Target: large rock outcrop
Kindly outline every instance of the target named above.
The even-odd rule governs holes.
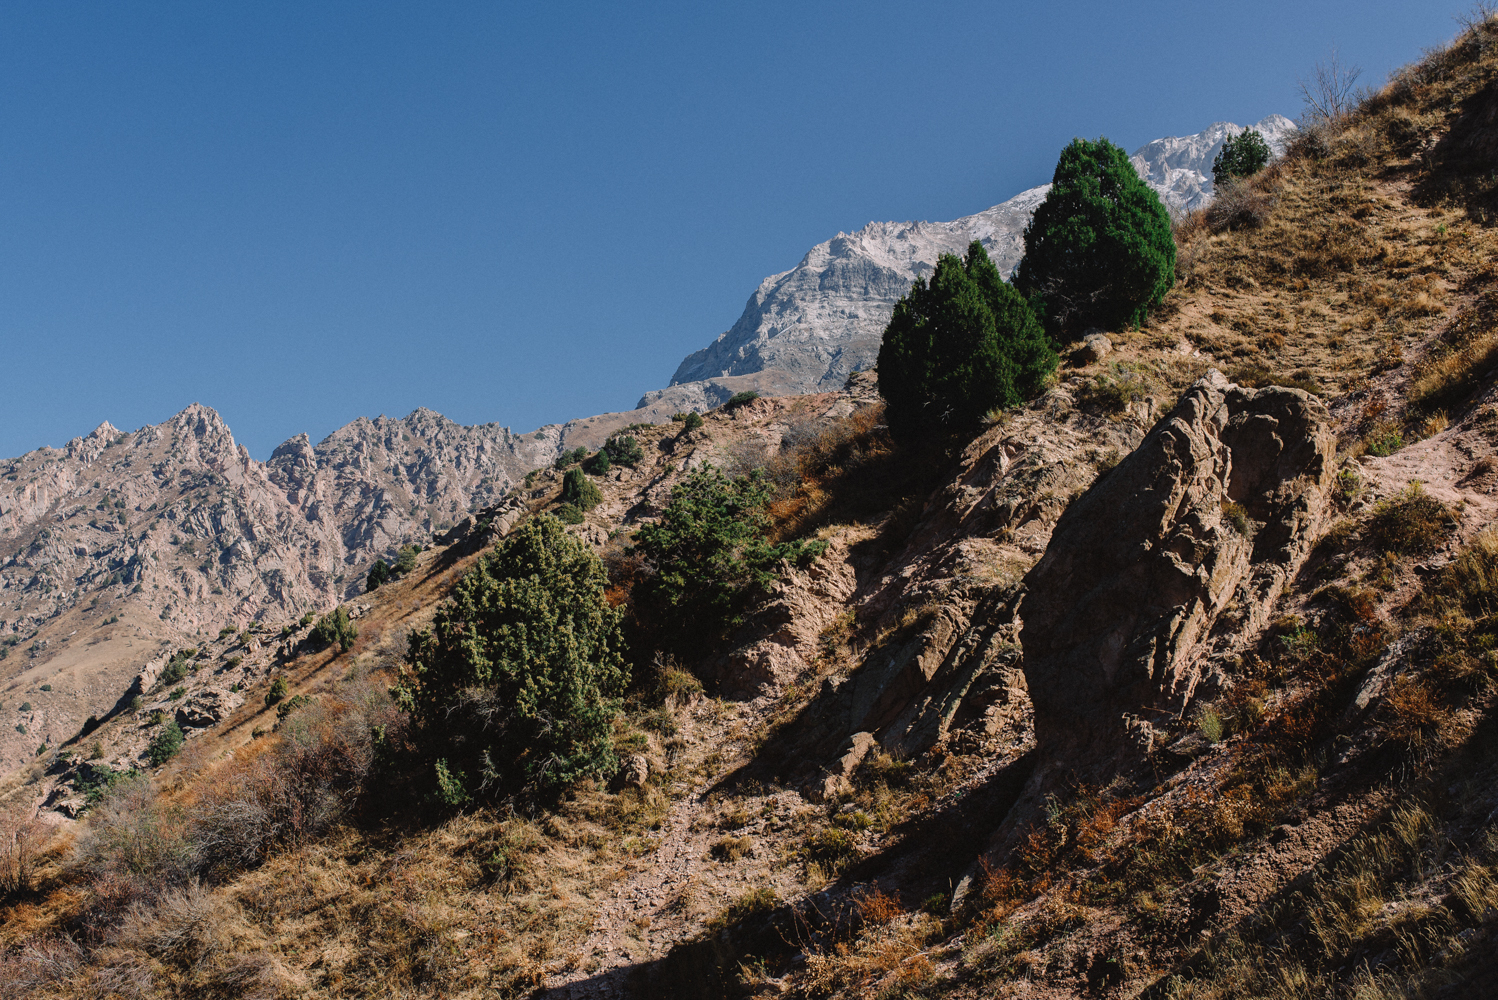
[[[1057,523],[1045,555],[1026,576],[1019,613],[1026,679],[1034,707],[1043,783],[1061,772],[1100,775],[1118,770],[1149,749],[1154,722],[1182,710],[1203,678],[1215,625],[1229,617],[1235,634],[1252,635],[1264,625],[1274,602],[1309,554],[1324,520],[1336,449],[1328,411],[1314,396],[1289,388],[1242,389],[1214,370],[1193,386],[1135,450],[1071,504]]]

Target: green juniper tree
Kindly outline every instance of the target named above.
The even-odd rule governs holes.
[[[771,522],[766,509],[774,491],[759,472],[731,479],[711,463],[702,465],[676,485],[660,520],[639,529],[633,551],[642,555],[652,571],[633,591],[637,621],[675,651],[688,655],[704,652],[725,632],[740,623],[747,603],[770,588],[784,563],[804,565],[825,551],[827,542],[794,540],[776,544],[770,541]]]
[[[878,388],[884,400],[891,433],[907,442],[928,435],[970,432],[992,408],[1014,406],[1037,393],[1059,361],[1034,313],[1015,289],[1002,279],[980,242],[973,240],[964,259],[942,254],[929,282],[920,277],[897,304],[883,338],[878,361]]]
[[[1235,179],[1250,176],[1262,169],[1268,162],[1271,156],[1271,150],[1261,134],[1257,130],[1248,129],[1238,135],[1227,139],[1214,159],[1212,170],[1214,185],[1221,186]]]
[[[605,443],[602,450],[613,464],[633,466],[644,459],[644,450],[633,435],[615,434],[609,437]]]
[[[1015,285],[1039,310],[1049,332],[1059,339],[1093,325],[1114,328],[1142,323],[1149,309],[1160,302],[1174,283],[1176,251],[1168,212],[1155,192],[1140,178],[1123,150],[1102,137],[1095,142],[1077,138],[1063,150],[1054,173],[1051,189],[1024,232],[1025,254],[1014,276]]]
[[[389,566],[381,559],[377,559],[367,572],[366,587],[366,593],[376,590],[390,579],[391,572]]]
[[[580,468],[573,467],[565,474],[561,494],[562,503],[572,505],[581,511],[590,510],[601,502],[602,494],[596,484],[592,483]]]
[[[410,637],[406,666],[395,689],[398,703],[411,715],[415,742],[435,771],[442,800],[457,806],[470,796],[491,795],[527,788],[548,791],[589,775],[610,773],[618,766],[611,739],[613,719],[629,677],[622,657],[621,616],[603,597],[608,578],[599,559],[555,518],[543,513],[522,523],[457,584],[451,599],[438,610],[430,628]]]

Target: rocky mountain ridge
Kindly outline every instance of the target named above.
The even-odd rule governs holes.
[[[1008,275],[1023,256],[1023,230],[1050,187],[1042,184],[981,212],[949,222],[873,222],[854,233],[842,233],[814,247],[793,269],[764,278],[733,327],[682,361],[667,388],[646,393],[638,405],[684,410],[718,405],[746,384],[749,376],[775,376],[761,391],[813,392],[838,389],[850,373],[872,367],[892,308],[917,277],[932,272],[941,253],[961,253],[974,238],[980,241],[1001,271]],[[1218,121],[1195,135],[1157,139],[1135,150],[1130,162],[1174,212],[1201,208],[1212,196],[1211,163],[1225,140],[1244,131],[1243,126]],[[1278,156],[1296,127],[1288,118],[1272,114],[1254,125]]]
[[[430,542],[432,535],[498,499],[532,468],[549,465],[565,441],[599,436],[586,425],[554,425],[520,436],[499,425],[461,426],[424,407],[403,418],[359,418],[314,445],[302,434],[282,444],[264,464],[253,459],[214,410],[196,402],[163,423],[124,433],[107,422],[60,448],[41,448],[0,465],[0,684],[0,699],[25,689],[31,709],[20,731],[0,730],[0,759],[9,764],[28,759],[39,735],[71,736],[87,716],[109,709],[129,679],[165,649],[197,646],[223,628],[297,618],[362,592],[365,569],[378,557],[391,558],[402,545]]]

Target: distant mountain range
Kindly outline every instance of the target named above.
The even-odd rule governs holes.
[[[1003,273],[1009,274],[1023,255],[1023,230],[1050,187],[1042,184],[982,212],[950,222],[873,222],[854,234],[841,233],[811,249],[795,268],[763,279],[733,327],[680,363],[668,388],[646,393],[637,405],[665,409],[702,409],[717,405],[742,388],[757,388],[776,394],[824,391],[841,387],[850,372],[872,367],[893,306],[918,276],[932,271],[941,253],[962,253],[973,239],[980,240]],[[1137,170],[1174,212],[1202,208],[1212,197],[1211,165],[1224,140],[1245,130],[1243,126],[1221,121],[1194,135],[1157,139],[1141,147],[1130,157]],[[1278,156],[1296,127],[1288,118],[1272,114],[1254,125]]]

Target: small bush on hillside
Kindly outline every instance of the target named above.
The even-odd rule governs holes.
[[[1397,426],[1387,426],[1376,429],[1366,437],[1365,444],[1367,453],[1376,457],[1385,457],[1393,454],[1404,446],[1405,442],[1402,433]]]
[[[1176,252],[1169,215],[1157,194],[1142,181],[1124,151],[1104,138],[1093,142],[1076,138],[1060,155],[1050,190],[1024,233],[1025,254],[1014,276],[1015,286],[1031,301],[1041,304],[1045,326],[1058,339],[1092,325],[1114,328],[1142,323],[1149,309],[1158,304],[1174,283]]]
[[[389,580],[391,574],[390,567],[381,559],[377,559],[367,573],[365,593],[373,592]]]
[[[1235,179],[1248,177],[1259,171],[1269,162],[1271,150],[1261,134],[1255,129],[1247,129],[1239,135],[1227,138],[1214,160],[1212,170],[1214,185],[1219,187]]]
[[[264,699],[264,704],[269,707],[284,699],[287,695],[288,691],[288,686],[284,677],[278,677],[272,684]]]
[[[12,804],[0,812],[0,897],[31,891],[33,885],[38,857],[50,831],[44,821],[31,814],[31,810]]]
[[[1400,555],[1419,555],[1432,551],[1444,543],[1450,530],[1451,514],[1445,505],[1427,493],[1419,483],[1411,483],[1406,489],[1376,506],[1369,526],[1371,538],[1380,549]]]
[[[346,607],[340,606],[332,612],[322,617],[309,633],[309,639],[315,644],[325,646],[337,643],[342,653],[348,651],[352,646],[359,633],[357,626],[351,622]]]
[[[420,546],[414,545],[403,546],[398,552],[396,562],[391,571],[392,576],[403,576],[414,570],[416,566],[416,558],[421,550]]]
[[[1116,414],[1125,412],[1131,403],[1142,402],[1158,392],[1158,385],[1147,368],[1125,362],[1113,362],[1089,381],[1084,382],[1078,391],[1078,400],[1085,405],[1095,406],[1106,412]]]
[[[297,695],[280,703],[277,707],[277,716],[279,720],[284,720],[294,712],[312,703],[313,699],[307,695]]]
[[[826,549],[826,542],[789,541],[774,545],[769,539],[771,522],[766,510],[773,492],[760,473],[732,479],[710,463],[693,471],[675,487],[660,521],[641,527],[632,551],[642,555],[651,572],[635,589],[636,612],[641,621],[659,634],[663,643],[684,652],[697,652],[740,622],[747,603],[772,585],[783,563],[806,565]]]
[[[698,413],[694,411],[686,414],[683,420],[685,430],[689,432],[697,429],[701,427],[705,421],[703,417]]]
[[[908,294],[898,302],[883,337],[878,360],[878,389],[885,402],[891,434],[910,442],[931,434],[969,433],[993,408],[1014,406],[1037,393],[1059,362],[1033,312],[1011,285],[1004,282],[979,241],[971,242],[965,259],[943,254],[929,282],[918,277]]]
[[[644,451],[634,436],[630,435],[615,434],[608,438],[602,450],[613,464],[633,466],[640,462],[644,457]]]
[[[581,469],[591,475],[600,476],[608,472],[611,467],[610,458],[606,451],[601,450],[582,463]]]
[[[586,447],[579,446],[575,449],[562,451],[553,465],[558,470],[564,470],[582,461],[588,454]]]
[[[601,502],[603,496],[597,485],[591,482],[580,468],[572,468],[566,474],[563,481],[561,496],[562,503],[573,505],[581,511],[591,510]]]
[[[164,687],[176,684],[187,677],[190,672],[190,661],[195,650],[183,650],[176,653],[164,668],[158,680],[158,687]]]
[[[1260,228],[1268,219],[1273,206],[1272,198],[1253,186],[1228,180],[1219,186],[1213,201],[1206,207],[1204,217],[1207,225],[1213,233]]]
[[[759,398],[759,392],[752,390],[745,390],[734,394],[722,407],[725,411],[730,412],[742,406]]]
[[[563,524],[575,525],[584,523],[585,519],[583,512],[575,504],[565,503],[556,508],[555,515]]]
[[[1498,608],[1498,532],[1490,529],[1478,534],[1460,556],[1445,568],[1441,577],[1439,593],[1457,607],[1474,615],[1486,615]]]
[[[180,751],[185,738],[182,730],[176,721],[172,720],[155,736],[148,747],[147,754],[153,766],[159,766],[167,762]]]
[[[628,676],[622,657],[621,614],[603,598],[607,580],[600,560],[556,519],[544,513],[521,524],[457,584],[452,599],[438,610],[431,628],[410,637],[406,665],[395,691],[400,706],[411,714],[417,746],[448,784],[443,794],[450,802],[464,794],[488,795],[525,788],[554,789],[588,775],[611,773],[617,767],[612,738],[612,721]]]

